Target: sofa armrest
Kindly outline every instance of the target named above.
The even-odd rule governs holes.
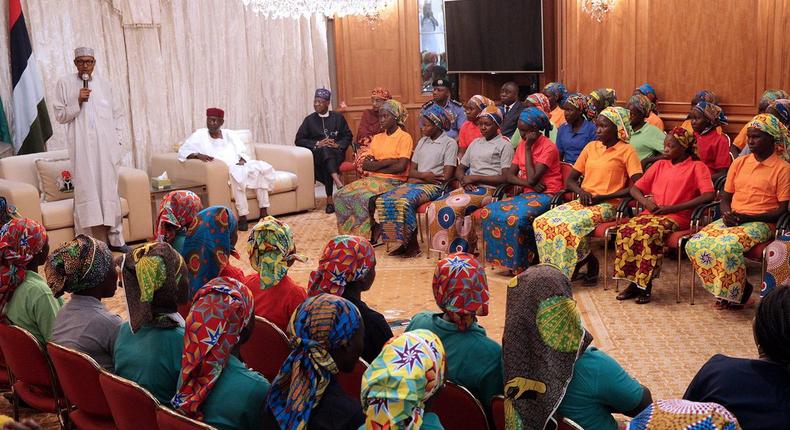
[[[296,174],[298,179],[298,185],[296,190],[297,198],[297,211],[306,210],[315,208],[315,184],[312,152],[308,149],[291,145],[277,145],[271,144],[257,143],[254,145],[256,152],[256,158],[272,165],[275,170],[286,171]]]
[[[43,223],[41,210],[39,190],[34,186],[24,182],[5,179],[0,179],[0,196],[5,197],[9,205],[15,205],[21,217],[29,218],[39,223]]]
[[[176,153],[156,154],[152,156],[149,169],[151,176],[159,176],[164,170],[172,180],[181,179],[206,184],[207,193],[205,205],[210,206],[219,205],[231,208],[231,200],[229,182],[229,170],[227,165],[218,160],[207,162],[192,159],[182,162],[178,160]]]
[[[129,230],[125,232],[125,238],[129,241],[147,240],[153,236],[153,228],[149,176],[142,170],[126,167],[119,167],[118,182],[118,189],[119,195],[127,200],[129,208],[128,221]]]

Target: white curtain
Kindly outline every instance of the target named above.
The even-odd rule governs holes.
[[[326,19],[320,17],[270,20],[247,11],[238,0],[29,0],[22,3],[34,51],[43,78],[55,134],[47,145],[50,150],[64,148],[65,127],[55,123],[50,101],[57,81],[63,74],[74,73],[73,49],[78,46],[92,46],[96,52],[96,72],[109,79],[120,94],[126,109],[126,146],[128,151],[124,164],[146,169],[151,154],[171,151],[196,128],[205,127],[205,108],[219,107],[225,110],[225,128],[251,129],[254,141],[292,145],[295,133],[304,116],[311,112],[314,88],[329,85]],[[7,114],[12,122],[10,73],[8,61],[2,58],[0,65],[0,94]],[[0,52],[8,52],[8,19],[0,21]],[[0,0],[0,14],[8,15],[8,0]]]

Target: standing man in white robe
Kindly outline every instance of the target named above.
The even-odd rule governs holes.
[[[57,83],[54,107],[57,122],[67,125],[66,139],[69,157],[71,162],[74,188],[74,225],[76,234],[86,234],[108,242],[110,249],[117,252],[127,252],[129,248],[125,244],[122,233],[122,215],[120,197],[118,191],[118,167],[123,154],[121,137],[123,132],[122,109],[108,81],[94,74],[95,60],[93,48],[79,47],[74,52],[77,71],[61,78]]]
[[[178,160],[197,159],[207,162],[217,159],[227,164],[229,168],[230,184],[239,218],[238,223],[238,230],[245,232],[248,228],[247,216],[249,212],[246,190],[248,188],[255,190],[262,218],[268,215],[269,199],[269,192],[276,179],[275,170],[271,165],[265,162],[256,160],[248,154],[245,145],[232,131],[220,129],[224,122],[224,111],[218,108],[209,108],[206,112],[206,128],[199,129],[192,134],[179,149]]]

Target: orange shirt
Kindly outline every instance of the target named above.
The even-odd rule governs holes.
[[[563,109],[559,106],[550,112],[550,120],[556,129],[562,125],[566,123],[565,114]]]
[[[747,125],[743,125],[745,126],[740,130],[738,134],[732,142],[732,144],[742,150],[747,144],[747,129],[748,129]]]
[[[655,126],[661,130],[661,131],[665,131],[664,127],[664,123],[662,119],[654,112],[651,112],[649,116],[645,119],[646,122]]]
[[[573,167],[584,176],[581,188],[595,196],[612,194],[626,187],[630,177],[643,172],[640,161],[636,152],[632,146],[622,141],[609,148],[599,141],[591,141],[582,151]]]
[[[392,135],[388,135],[386,132],[377,134],[372,138],[369,149],[369,153],[378,160],[398,158],[405,158],[410,159],[413,151],[413,140],[410,134],[399,128]],[[392,178],[404,181],[408,178],[409,166],[407,163],[406,169],[402,173],[394,174],[390,174],[375,172],[370,172],[370,176],[385,178]]]
[[[733,194],[731,207],[734,212],[750,215],[761,214],[778,208],[780,203],[790,201],[790,164],[774,154],[762,162],[758,162],[753,154],[749,154],[734,161],[728,172],[724,188],[725,192]]]
[[[654,163],[635,184],[637,188],[645,194],[652,194],[652,199],[658,206],[667,206],[685,203],[705,193],[715,191],[709,170],[705,164],[700,161],[689,158],[675,165],[669,160],[660,160]],[[688,228],[693,210],[689,209],[681,212],[665,215],[676,221],[682,229]],[[650,214],[646,209],[642,214]]]

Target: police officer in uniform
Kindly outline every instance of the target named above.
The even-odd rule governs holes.
[[[458,101],[451,99],[451,93],[450,82],[445,77],[434,80],[432,84],[433,88],[432,92],[433,100],[425,103],[422,107],[423,109],[428,107],[435,103],[442,107],[452,114],[452,125],[450,130],[445,133],[453,139],[457,140],[460,127],[466,120],[466,115],[463,108],[463,104]]]

